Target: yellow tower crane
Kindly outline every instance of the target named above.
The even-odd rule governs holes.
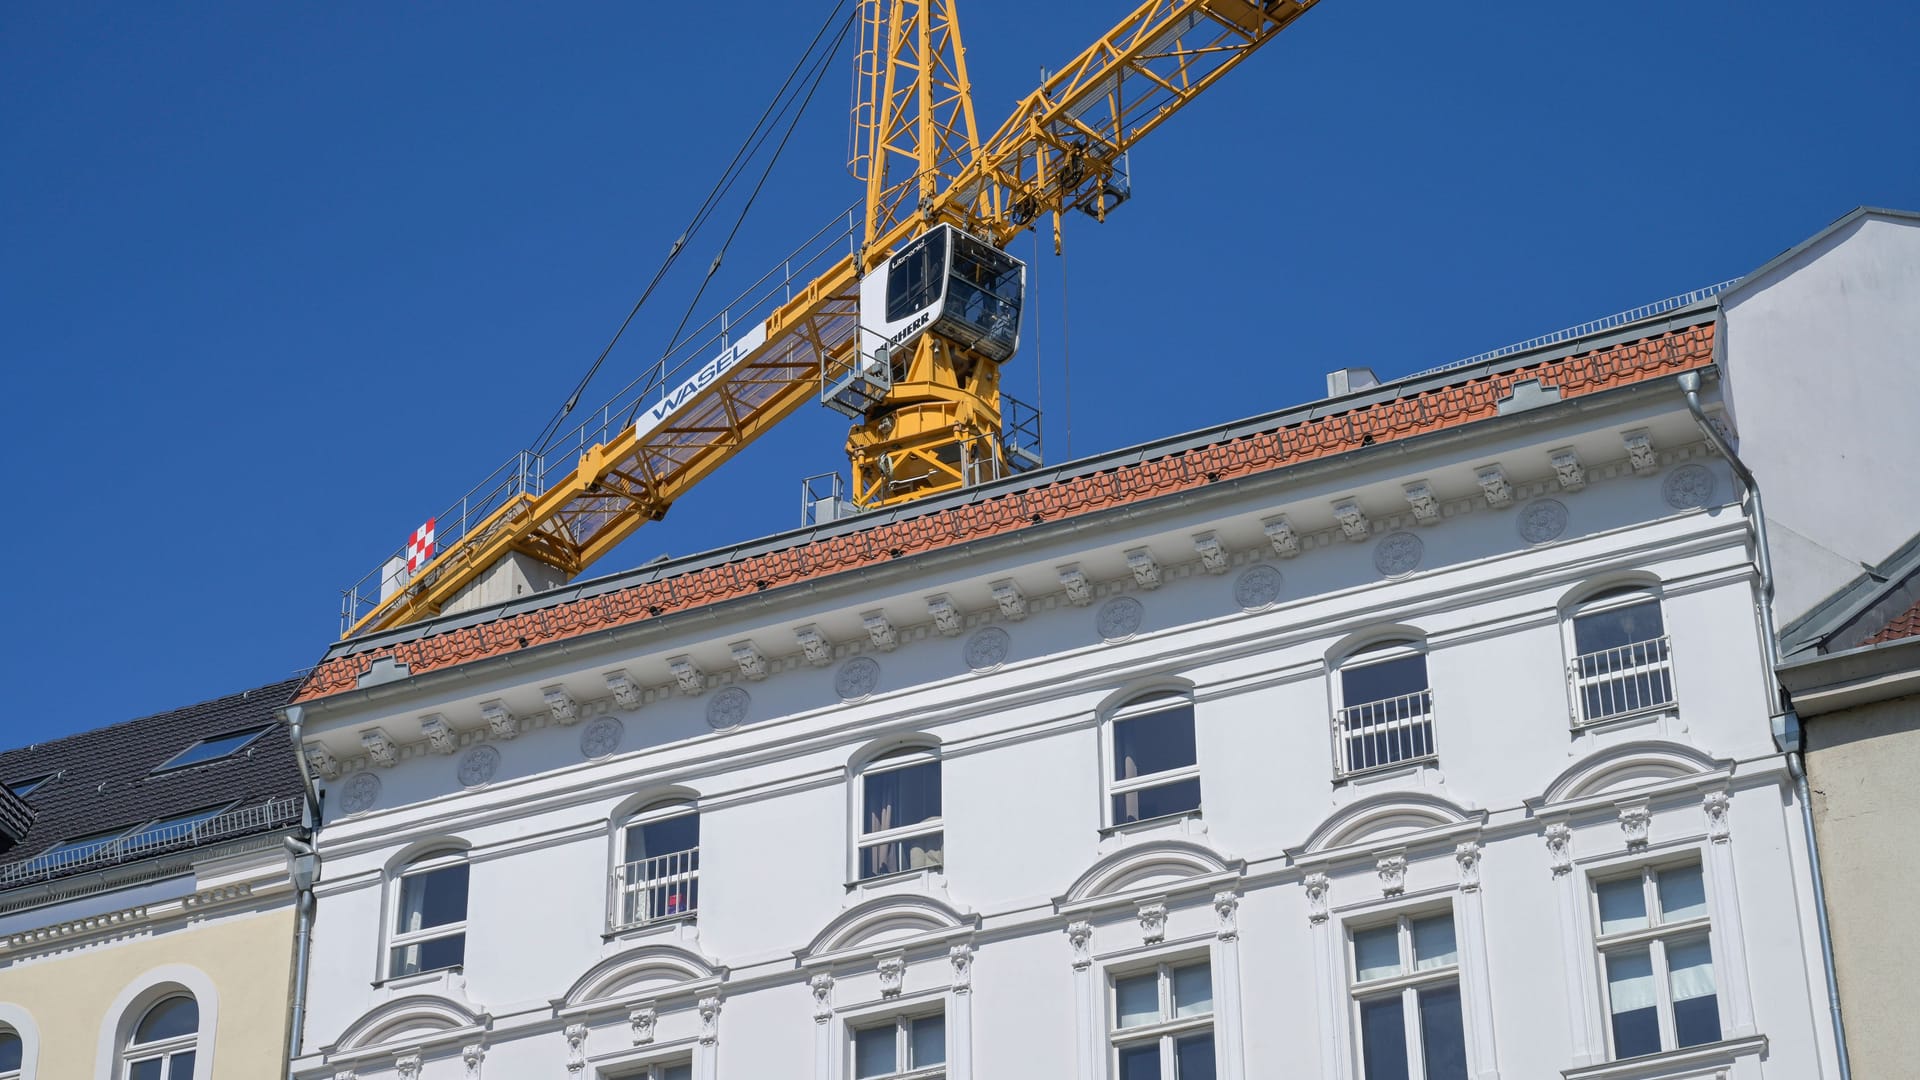
[[[1078,209],[1100,220],[1128,196],[1124,161],[1132,146],[1312,7],[1318,0],[1146,0],[1027,96],[989,137],[978,136],[954,0],[857,0],[856,87],[849,166],[866,191],[858,210],[824,227],[720,314],[663,367],[678,378],[637,382],[566,436],[567,468],[547,468],[547,456],[523,450],[436,520],[439,543],[409,569],[404,551],[344,592],[342,636],[377,632],[469,605],[479,582],[506,562],[530,569],[535,582],[557,584],[577,575],[776,423],[815,398],[855,419],[848,441],[855,504],[864,509],[901,503],[1005,475],[1019,463],[1003,429],[999,369],[1018,348],[1026,269],[1003,245],[1048,217],[1058,244],[1061,213]]]

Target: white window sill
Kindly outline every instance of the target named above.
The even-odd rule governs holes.
[[[391,992],[422,986],[447,983],[453,979],[461,977],[464,973],[464,964],[456,965],[377,980],[372,983],[373,987]]]
[[[697,921],[698,914],[697,910],[677,915],[664,917],[633,925],[609,929],[602,934],[603,941],[623,940],[642,937],[680,927],[693,925]]]
[[[848,893],[865,890],[888,891],[900,885],[917,881],[931,882],[944,874],[944,864],[932,866],[889,873],[847,882],[844,887]]]
[[[1122,824],[1105,826],[1099,832],[1103,838],[1112,836],[1155,831],[1201,819],[1203,815],[1201,808]]]
[[[1418,775],[1423,769],[1438,769],[1438,758],[1435,754],[1344,773],[1333,780],[1336,786],[1351,785],[1358,786],[1374,782]]]
[[[1763,1034],[1750,1037],[1705,1044],[1596,1065],[1562,1070],[1563,1080],[1677,1080],[1697,1076],[1700,1070],[1732,1066],[1738,1059],[1765,1055],[1769,1041]]]
[[[1672,702],[1658,706],[1609,716],[1594,720],[1575,723],[1571,728],[1572,734],[1576,736],[1586,733],[1601,732],[1636,727],[1663,720],[1678,718],[1678,710]]]

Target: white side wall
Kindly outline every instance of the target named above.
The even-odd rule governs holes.
[[[1777,579],[1776,615],[1783,626],[1859,575],[1863,565],[1877,565],[1916,534],[1912,514],[1878,512],[1887,492],[1910,487],[1909,463],[1920,455],[1920,423],[1914,422],[1913,403],[1920,398],[1920,219],[1868,215],[1824,238],[1772,270],[1738,287],[1724,299],[1726,394],[1740,437],[1738,451],[1758,478],[1765,496]]]

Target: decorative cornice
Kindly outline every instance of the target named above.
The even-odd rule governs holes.
[[[1631,467],[1635,474],[1644,475],[1657,471],[1659,467],[1658,454],[1651,441],[1650,435],[1644,428],[1622,433],[1623,445],[1628,454]]]
[[[951,504],[844,533],[807,539],[805,547],[778,548],[713,565],[674,571],[587,597],[335,656],[321,662],[302,685],[295,700],[310,701],[353,689],[371,664],[404,665],[415,676],[501,654],[698,609],[723,601],[770,591],[1023,529],[1051,524],[1212,484],[1233,481],[1495,418],[1516,383],[1533,380],[1567,400],[1712,365],[1716,326],[1705,317],[1699,324],[1655,332],[1641,339],[1540,360],[1514,370],[1458,378],[1326,415],[1288,415],[1270,427],[1214,443],[1143,455],[1108,468]]]
[[[1491,508],[1503,508],[1512,504],[1514,497],[1513,489],[1507,478],[1504,467],[1497,463],[1476,469],[1476,477],[1487,505]]]
[[[675,680],[675,686],[682,695],[696,697],[702,694],[706,688],[704,672],[694,662],[689,655],[682,655],[669,658],[667,662]]]
[[[1003,579],[990,583],[990,592],[997,604],[1003,617],[1011,621],[1020,621],[1026,619],[1028,612],[1028,606],[1026,598],[1018,583],[1011,579]]]
[[[340,763],[323,744],[316,742],[304,742],[303,747],[310,767],[324,778],[335,779],[340,775]]]
[[[552,685],[541,688],[542,697],[554,722],[563,725],[573,724],[581,718],[581,712],[574,698],[564,685]]]
[[[1426,480],[1419,480],[1404,485],[1404,492],[1415,520],[1422,525],[1431,525],[1439,522],[1441,515],[1441,506],[1434,494],[1430,483]]]
[[[442,714],[434,713],[421,717],[420,724],[423,736],[427,739],[431,752],[442,755],[450,755],[457,751],[459,744],[457,734]]]
[[[643,704],[643,690],[626,669],[617,669],[603,674],[604,683],[619,709],[630,712],[639,710]]]
[[[1225,574],[1230,567],[1231,556],[1214,533],[1209,532],[1193,536],[1193,542],[1196,553],[1200,559],[1202,570],[1211,575]]]
[[[1263,530],[1276,554],[1284,558],[1292,558],[1300,553],[1300,545],[1299,540],[1285,515],[1280,515],[1263,521]]]
[[[1370,523],[1356,500],[1346,499],[1333,504],[1332,511],[1344,538],[1350,542],[1364,541],[1370,535]]]
[[[1058,578],[1070,604],[1077,607],[1084,607],[1091,603],[1093,596],[1093,590],[1086,573],[1076,564],[1057,567]]]
[[[480,703],[479,710],[488,727],[488,733],[491,738],[497,740],[511,740],[518,736],[519,730],[519,720],[498,698]]]
[[[796,640],[802,649],[807,663],[816,667],[822,667],[831,664],[834,654],[832,645],[812,623],[794,629]]]
[[[359,734],[360,741],[370,761],[381,768],[392,768],[398,763],[398,749],[396,745],[383,729],[379,728],[363,729]]]
[[[874,648],[883,652],[892,652],[899,644],[898,633],[883,610],[868,611],[861,615],[862,623]]]
[[[925,598],[929,613],[937,632],[944,636],[950,637],[959,635],[964,627],[964,619],[947,594],[939,594]]]
[[[1156,589],[1162,584],[1162,575],[1157,561],[1151,550],[1141,547],[1130,549],[1124,552],[1124,557],[1137,585],[1141,588],[1148,590]]]
[[[1561,489],[1569,492],[1578,491],[1586,485],[1585,469],[1575,448],[1571,446],[1549,450],[1549,457]]]
[[[728,647],[731,657],[744,678],[754,681],[764,680],[768,673],[768,660],[751,639],[730,643]]]

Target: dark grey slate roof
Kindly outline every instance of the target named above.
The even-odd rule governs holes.
[[[0,782],[9,786],[53,774],[23,798],[34,816],[20,843],[0,856],[0,887],[20,883],[21,865],[60,842],[138,826],[177,815],[231,805],[233,813],[276,803],[273,815],[256,813],[221,834],[223,841],[246,832],[268,831],[299,822],[296,800],[302,796],[302,782],[285,727],[273,711],[288,700],[299,680],[290,679],[217,699],[27,747],[0,752]],[[260,736],[235,755],[158,773],[153,770],[198,741],[249,729],[263,729]],[[196,836],[166,845],[169,851],[195,846]],[[32,881],[62,874],[57,870],[32,874]],[[288,822],[285,808],[297,811]]]
[[[1879,565],[1864,568],[1864,572],[1780,631],[1781,652],[1786,659],[1843,651],[1860,646],[1920,599],[1920,534],[1916,535]]]
[[[30,806],[3,784],[0,784],[0,854],[4,854],[23,840],[36,815]]]

